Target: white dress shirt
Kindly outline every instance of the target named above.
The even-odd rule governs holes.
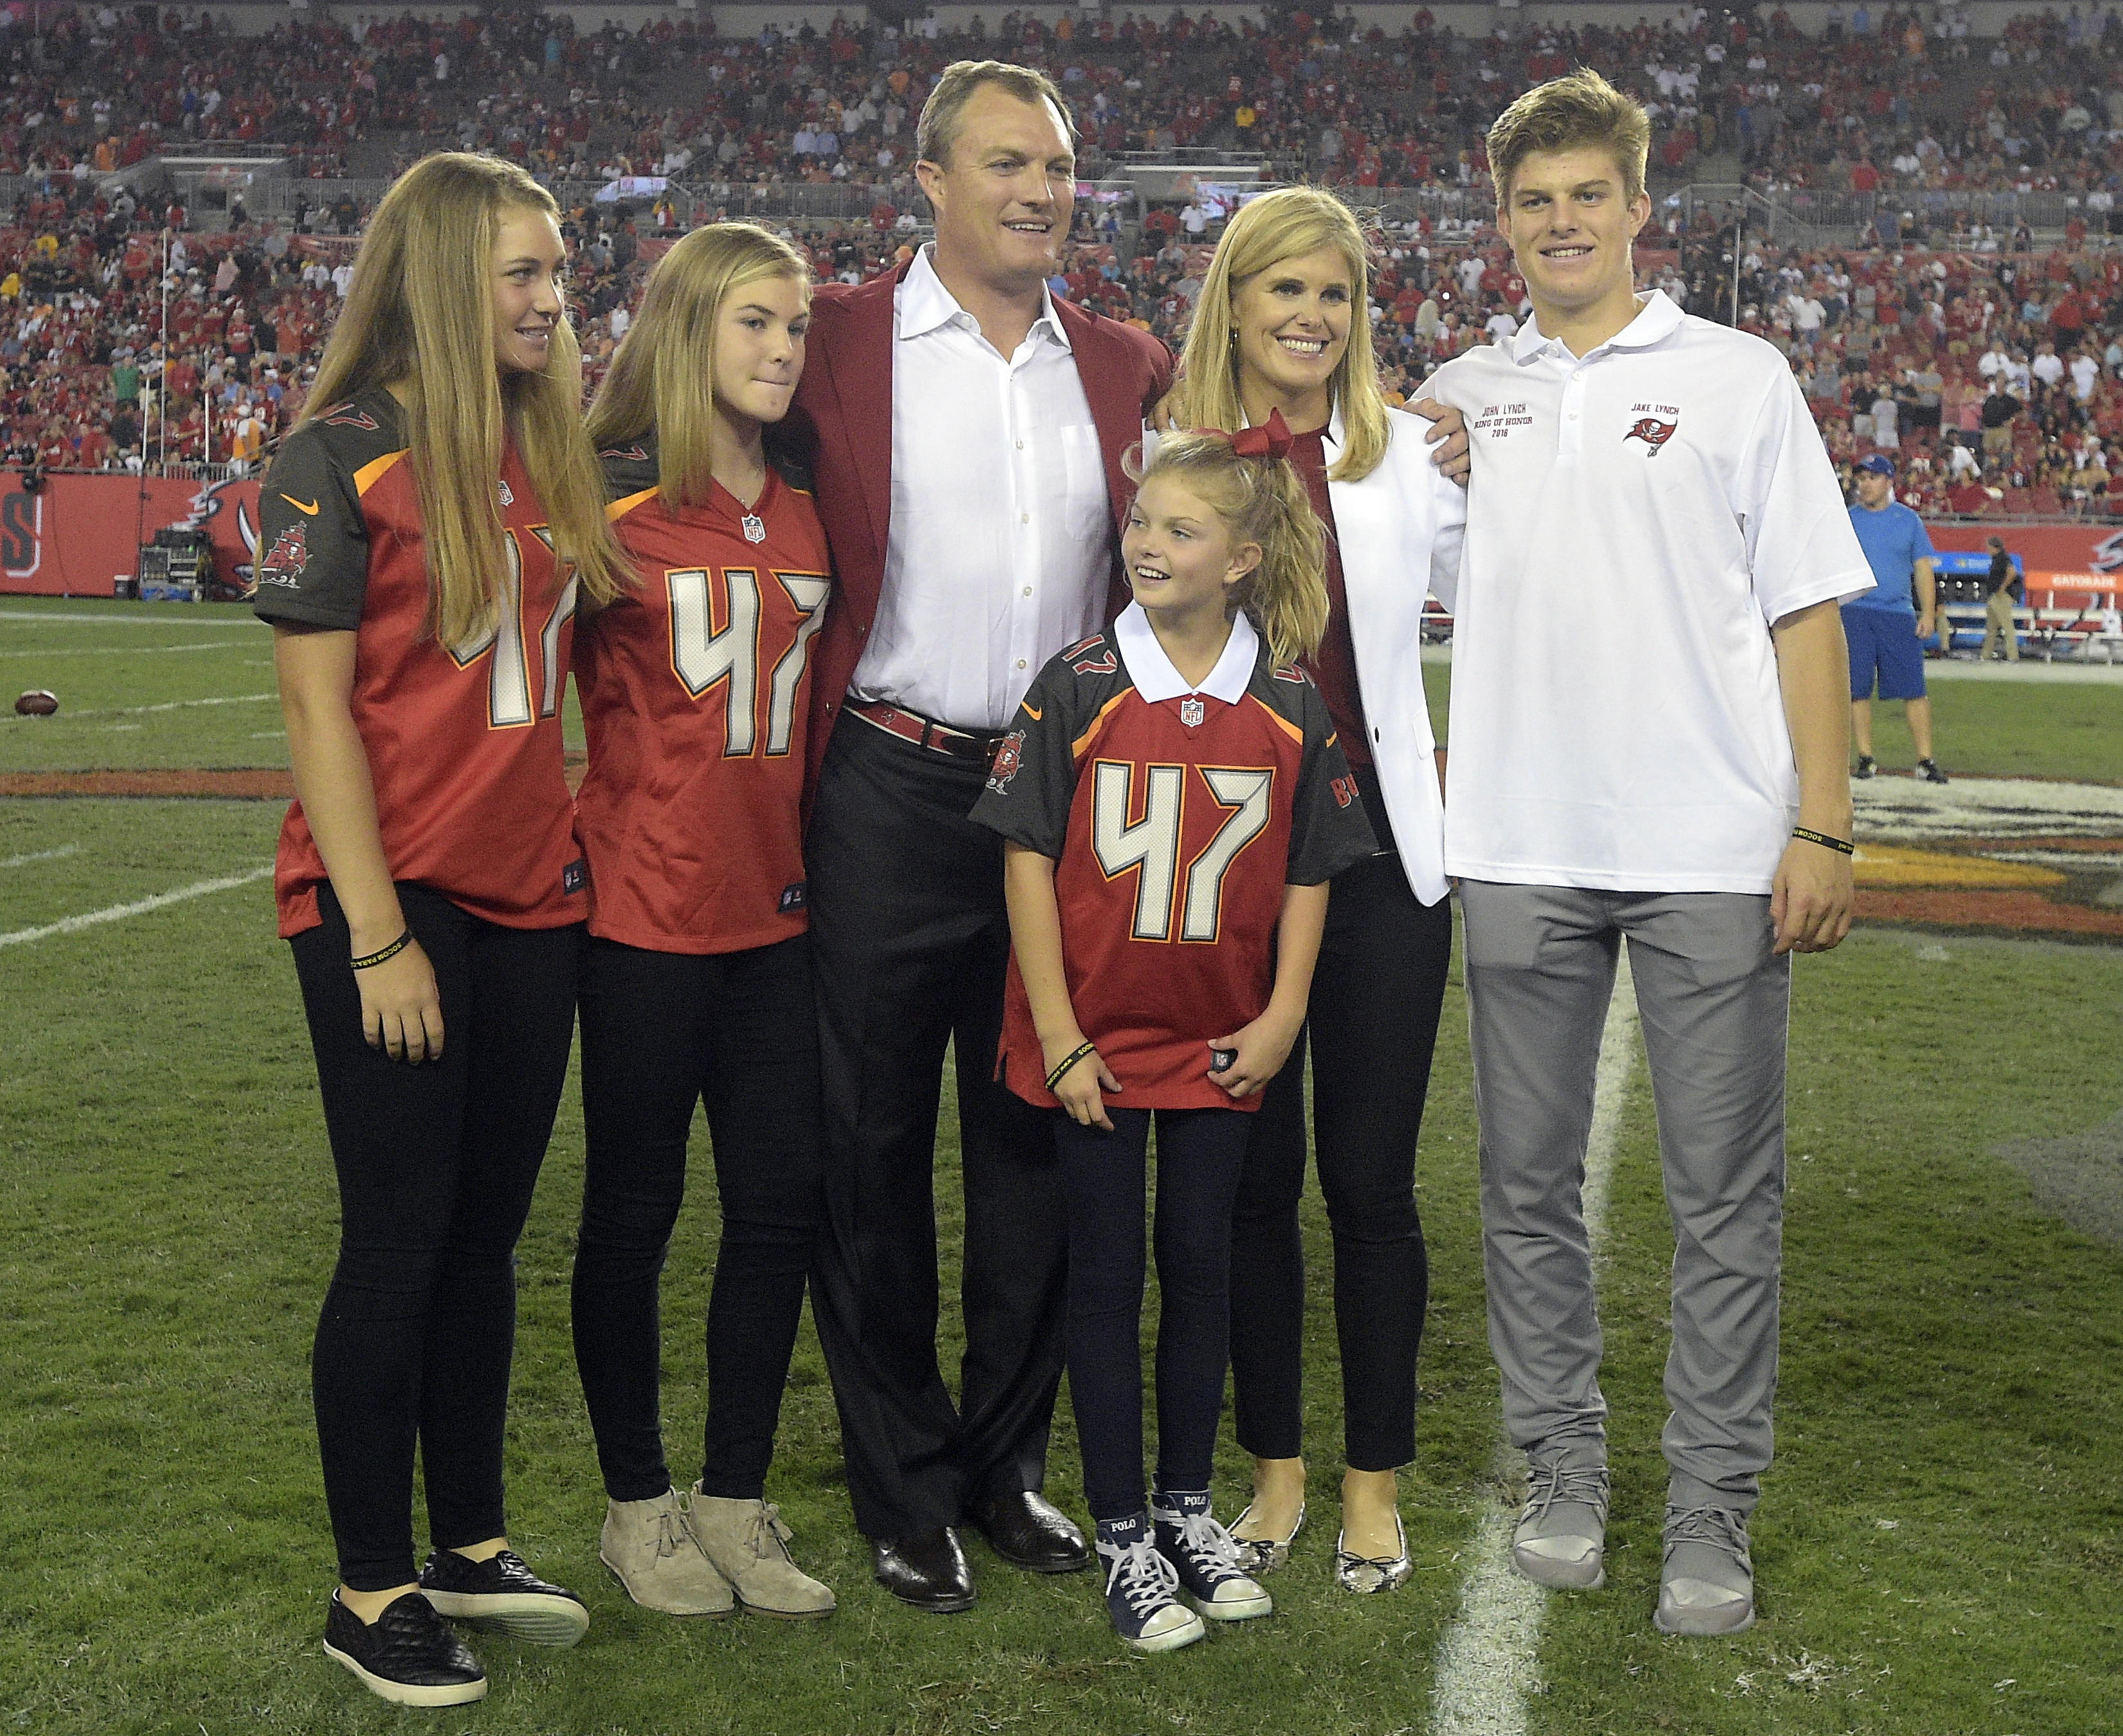
[[[1107,595],[1113,525],[1102,451],[1069,340],[1044,290],[1042,313],[1012,357],[1004,358],[938,278],[925,247],[895,292],[890,526],[879,606],[851,691],[963,729],[1001,730],[1047,658],[1100,627]]]

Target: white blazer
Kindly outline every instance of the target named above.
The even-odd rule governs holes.
[[[1329,480],[1329,494],[1368,741],[1395,842],[1411,888],[1421,903],[1432,905],[1449,892],[1443,855],[1444,814],[1422,677],[1420,627],[1426,596],[1434,592],[1449,610],[1455,602],[1466,517],[1466,492],[1437,471],[1423,438],[1430,424],[1419,416],[1389,408],[1390,446],[1377,468],[1359,482]],[[1327,430],[1329,447],[1340,447],[1343,424],[1338,405]]]
[[[1329,480],[1329,494],[1368,742],[1394,839],[1411,887],[1420,903],[1433,905],[1450,891],[1443,855],[1443,806],[1422,681],[1420,628],[1426,597],[1434,592],[1449,610],[1455,603],[1466,518],[1466,492],[1438,472],[1423,437],[1430,425],[1424,419],[1389,407],[1389,448],[1375,470],[1359,482]],[[1342,412],[1337,405],[1326,432],[1329,467],[1344,438]],[[1146,462],[1157,443],[1157,433],[1146,425],[1143,447]]]

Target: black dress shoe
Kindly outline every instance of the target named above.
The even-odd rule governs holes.
[[[902,1536],[872,1539],[876,1579],[900,1600],[918,1608],[938,1613],[959,1612],[972,1607],[977,1597],[971,1572],[955,1532],[947,1527]]]
[[[1078,1571],[1089,1565],[1090,1553],[1081,1532],[1065,1514],[1035,1492],[1018,1491],[973,1504],[969,1517],[996,1553],[1012,1564],[1037,1572],[1055,1574]]]

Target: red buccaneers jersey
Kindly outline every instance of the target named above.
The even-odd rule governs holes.
[[[653,434],[639,445],[603,454],[615,531],[640,573],[640,583],[584,624],[575,641],[574,667],[589,747],[589,770],[578,793],[577,830],[591,872],[593,934],[645,949],[704,955],[756,948],[790,938],[808,925],[800,821],[811,643],[822,624],[832,580],[826,540],[809,494],[773,470],[751,512],[718,484],[709,501],[670,517],[656,491],[658,461]]]
[[[1265,1011],[1273,984],[1274,938],[1287,884],[1319,884],[1375,849],[1371,832],[1319,693],[1298,669],[1272,667],[1263,644],[1235,704],[1200,691],[1150,703],[1135,685],[1113,632],[1067,648],[1044,667],[1001,745],[973,819],[1054,860],[1067,986],[1078,1022],[1124,1089],[1113,1102],[1126,1108],[1258,1107],[1259,1095],[1235,1101],[1209,1074],[1209,1039],[1236,1032]],[[998,1078],[1027,1102],[1054,1107],[1028,998],[1014,953],[1008,973]]]
[[[569,655],[576,582],[557,567],[539,500],[512,446],[496,482],[506,535],[507,572],[496,627],[457,646],[438,644],[427,625],[429,590],[419,499],[397,400],[379,389],[332,409],[288,436],[261,488],[255,611],[265,619],[357,633],[351,712],[370,763],[385,857],[394,880],[426,885],[475,915],[505,926],[540,929],[582,920],[587,903],[564,770],[560,703]],[[299,801],[289,807],[276,854],[275,890],[283,937],[316,926],[324,868]]]

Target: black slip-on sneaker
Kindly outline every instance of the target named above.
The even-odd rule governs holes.
[[[394,1704],[429,1708],[462,1705],[484,1698],[490,1683],[476,1659],[423,1595],[408,1592],[387,1606],[375,1624],[364,1624],[334,1593],[329,1608],[322,1649],[378,1696]]]
[[[486,1561],[475,1561],[451,1550],[438,1549],[432,1552],[420,1573],[420,1591],[438,1612],[479,1631],[500,1633],[531,1644],[571,1647],[582,1639],[589,1624],[589,1615],[581,1599],[571,1591],[539,1579],[516,1553],[504,1549]]]

